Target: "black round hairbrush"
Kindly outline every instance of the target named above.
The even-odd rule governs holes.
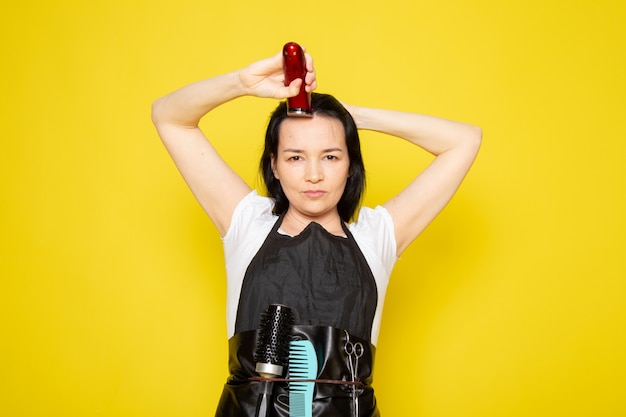
[[[256,372],[262,376],[269,378],[283,375],[283,369],[288,365],[289,359],[289,346],[291,329],[294,323],[294,319],[292,311],[289,307],[278,304],[271,304],[262,315],[260,320],[257,344],[254,357],[256,364]]]

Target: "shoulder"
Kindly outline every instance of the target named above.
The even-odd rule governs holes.
[[[393,220],[387,209],[382,206],[378,206],[374,208],[364,207],[361,208],[356,222],[350,224],[349,229],[364,254],[370,263],[374,259],[382,264],[389,275],[397,259],[396,254],[396,244]]]
[[[228,246],[229,243],[237,243],[244,237],[248,236],[252,233],[268,234],[278,217],[272,213],[274,205],[274,200],[270,198],[258,195],[257,191],[253,190],[240,201],[234,210],[230,226],[223,238],[224,244]]]
[[[268,197],[260,196],[256,190],[252,190],[241,200],[235,208],[233,215],[235,217],[245,216],[250,214],[272,216],[274,217],[272,210],[274,206],[274,200]]]
[[[382,206],[378,206],[374,208],[364,207],[360,209],[357,221],[350,224],[349,229],[353,234],[355,233],[368,236],[385,235],[394,234],[394,226],[392,217],[386,208]]]

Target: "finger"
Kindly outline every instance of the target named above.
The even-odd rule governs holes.
[[[307,91],[309,93],[313,91],[317,88],[317,82],[315,79],[312,83],[305,85],[305,91]]]
[[[287,93],[286,92],[287,97],[293,97],[299,94],[301,86],[303,82],[304,81],[300,78],[294,80],[286,87]]]
[[[305,58],[305,62],[307,71],[310,72],[314,72],[315,70],[314,65],[314,61],[311,55],[305,52],[304,54]]]
[[[313,72],[307,72],[307,73],[305,77],[305,87],[307,92],[311,92],[317,88],[317,84],[316,71],[311,71]]]

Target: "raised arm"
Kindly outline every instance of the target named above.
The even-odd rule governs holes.
[[[404,190],[383,205],[393,217],[398,257],[439,213],[451,199],[473,163],[481,144],[482,132],[479,127],[429,116],[386,110],[347,106],[354,118],[358,128],[377,131],[404,139],[437,156]]]
[[[230,167],[219,155],[198,126],[200,119],[217,106],[244,95],[280,99],[294,96],[298,93],[302,82],[306,82],[306,89],[311,92],[315,87],[315,74],[311,57],[306,53],[307,71],[306,80],[294,80],[288,87],[284,87],[284,78],[282,68],[282,52],[274,56],[254,63],[242,69],[191,84],[155,101],[152,108],[152,119],[163,142],[172,158],[195,197],[223,236],[229,228],[233,211],[242,198],[251,191],[248,185]]]

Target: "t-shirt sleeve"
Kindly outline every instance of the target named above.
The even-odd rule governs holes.
[[[259,230],[259,225],[264,225],[265,227],[261,227],[261,234],[268,224],[274,223],[276,217],[272,214],[273,202],[270,198],[259,196],[256,190],[253,190],[241,200],[234,210],[229,228],[222,239],[226,255],[235,250],[240,250],[242,243],[248,239],[251,232]]]
[[[366,207],[361,208],[357,221],[351,225],[350,230],[353,234],[365,256],[371,262],[373,261],[379,263],[384,268],[386,276],[389,276],[397,259],[396,252],[396,244],[393,220],[387,210],[383,206],[378,206],[374,209]]]

